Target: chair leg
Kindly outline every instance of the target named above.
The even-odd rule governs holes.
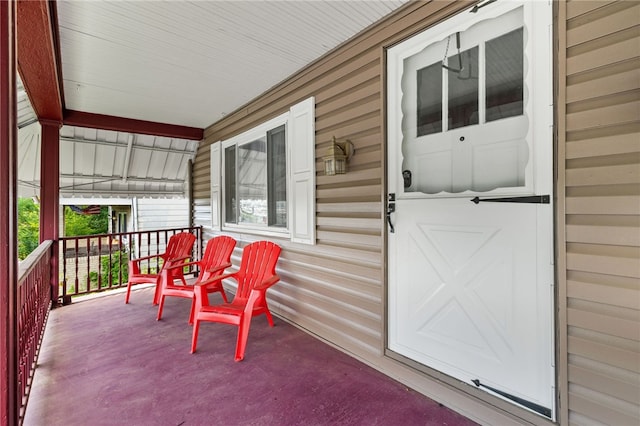
[[[238,362],[243,360],[247,342],[252,316],[250,315],[243,315],[239,323],[238,327],[238,332],[236,348],[235,355],[235,361]]]
[[[165,298],[166,297],[163,293],[163,295],[161,295],[159,303],[157,317],[157,321],[161,320]]]
[[[153,301],[153,305],[158,305],[159,303],[160,295],[161,291],[161,287],[162,283],[160,282],[156,282],[156,284]]]
[[[274,324],[272,316],[268,308],[265,310],[265,314],[266,316],[270,327],[274,327]]]
[[[192,297],[192,302],[191,306],[189,319],[188,324],[193,325],[194,321],[196,306],[196,299],[195,294],[193,298]]]
[[[223,299],[225,303],[229,303],[227,296],[224,289],[221,284],[220,288],[220,292]]]
[[[131,282],[128,282],[127,286],[127,290],[125,298],[125,304],[128,304],[129,302],[130,294],[132,285]]]
[[[197,341],[200,322],[197,318],[194,321],[192,339],[191,350],[191,354],[195,353],[197,344]]]

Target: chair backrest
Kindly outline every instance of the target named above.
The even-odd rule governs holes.
[[[244,299],[248,298],[251,291],[255,286],[270,278],[275,275],[275,269],[281,250],[280,246],[270,241],[257,241],[244,247],[241,262],[240,268],[235,275],[238,283],[238,288],[234,299]]]
[[[203,281],[209,278],[211,274],[208,270],[217,266],[230,263],[230,259],[236,244],[236,240],[234,238],[227,236],[217,236],[208,241],[202,258],[199,263],[200,269],[200,276],[198,281]],[[217,274],[222,273],[219,270]]]
[[[170,260],[184,257],[190,255],[196,238],[195,235],[189,232],[181,232],[170,237],[167,245],[165,253],[161,255],[165,263]]]

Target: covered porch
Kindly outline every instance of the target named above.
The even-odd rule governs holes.
[[[124,294],[116,291],[104,296],[92,297],[52,311],[47,326],[24,422],[25,426],[52,425],[237,425],[318,425],[322,424],[367,425],[470,425],[475,423],[418,393],[279,318],[275,318],[276,327],[270,328],[263,317],[256,318],[252,326],[245,360],[239,364],[233,361],[236,328],[219,324],[203,324],[200,333],[200,344],[195,354],[189,354],[191,328],[187,323],[189,300],[180,298],[168,298],[162,321],[155,321],[157,308],[151,304],[153,289],[134,290],[129,306],[124,304]]]
[[[640,414],[640,151],[638,30],[640,3],[624,1],[424,0],[83,2],[59,0],[0,0],[0,335],[0,426],[27,424],[416,424],[474,422],[495,425],[639,424]],[[237,266],[242,247],[263,238],[283,247],[277,269],[281,280],[268,297],[277,321],[273,330],[257,317],[243,363],[232,362],[234,327],[203,325],[198,353],[190,355],[185,301],[171,300],[160,323],[146,290],[137,291],[128,307],[118,295],[58,307],[68,294],[60,284],[61,254],[95,253],[90,243],[67,245],[61,231],[62,205],[102,204],[100,196],[162,197],[169,192],[184,198],[185,227],[200,229],[201,243],[221,234],[233,235],[238,243],[233,258]],[[423,191],[405,191],[418,176],[405,166],[400,126],[418,109],[417,75],[430,68],[444,89],[452,79],[473,82],[473,101],[487,122],[487,79],[445,65],[450,60],[478,48],[480,63],[505,34],[517,35],[513,50],[497,49],[517,64],[517,101],[529,105],[514,117],[530,126],[525,138],[531,149],[523,180],[492,189],[433,196],[442,209],[401,206]],[[431,233],[445,250],[423,258],[461,265],[460,248],[470,248],[463,235],[496,235],[466,219],[497,218],[487,206],[516,202],[514,195],[531,204],[527,214],[504,215],[547,226],[544,234],[525,224],[512,226],[546,240],[510,239],[533,268],[489,280],[482,269],[477,283],[505,284],[485,293],[486,286],[425,277],[422,267],[407,273],[426,284],[402,300],[420,309],[434,289],[444,288],[475,303],[469,315],[454,298],[407,320],[393,315],[408,312],[391,291],[407,280],[393,273],[426,263],[401,250],[418,221],[455,232],[446,239]],[[30,262],[18,262],[16,205],[24,189],[40,201],[40,244]],[[447,97],[437,90],[423,102],[435,100],[441,115],[437,141],[469,149],[476,118],[453,130],[470,134],[449,138]],[[391,344],[394,330],[404,330],[435,317],[430,342],[415,354]],[[426,67],[400,73],[403,55],[392,55],[400,45],[431,55]],[[244,170],[272,161],[281,171],[272,178],[240,174],[240,148],[250,155]],[[95,254],[123,259],[124,238],[98,242]],[[346,174],[333,174],[337,142],[353,148]],[[39,145],[33,157],[20,157],[20,130]],[[503,289],[535,288],[537,297],[521,297],[521,310]],[[98,273],[95,282],[100,291],[122,285]],[[529,333],[515,328],[510,314],[540,329]],[[137,215],[136,204],[123,201],[122,222]],[[412,82],[411,103],[402,105],[403,81]],[[462,366],[456,355],[464,353],[469,371],[452,371],[444,365]],[[482,339],[484,331],[510,332],[506,339]],[[92,283],[91,272],[73,263],[81,281]],[[21,161],[33,167],[31,180],[19,177]],[[544,374],[536,374],[524,354],[536,356]],[[273,190],[253,204],[253,187]],[[263,139],[278,148],[264,161]],[[483,349],[490,368],[480,366],[478,348]],[[488,29],[481,40],[471,35],[476,28]],[[447,408],[467,417],[444,418]],[[487,153],[485,164],[496,170],[494,158]],[[466,213],[448,225],[451,212]],[[495,252],[512,253],[502,241]],[[246,203],[233,191],[243,186]],[[33,110],[21,110],[27,96]],[[407,340],[419,340],[425,326]],[[533,312],[534,299],[546,301]],[[498,257],[485,255],[485,267]],[[155,210],[168,217],[166,204]],[[521,283],[535,275],[535,286]],[[426,359],[439,349],[439,360]],[[529,380],[512,372],[528,372]]]

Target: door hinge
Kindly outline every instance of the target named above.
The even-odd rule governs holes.
[[[471,382],[478,387],[483,387],[518,404],[523,406],[547,417],[551,419],[551,409],[540,405],[535,403],[505,392],[498,389],[481,383],[479,379],[475,379]]]
[[[481,199],[477,196],[470,200],[472,202],[476,204],[483,202],[494,202],[517,203],[547,204],[551,203],[550,202],[550,195],[540,195],[538,196],[531,196],[511,197],[495,198],[491,198]]]

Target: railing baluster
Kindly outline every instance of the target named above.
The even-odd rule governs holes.
[[[91,245],[91,238],[87,237],[85,241],[85,246],[86,246],[85,250],[86,256],[86,280],[85,278],[86,284],[86,293],[90,292],[91,288],[90,277],[90,269],[91,263],[90,259]]]
[[[112,247],[114,239],[114,238],[115,237],[111,236],[107,239],[107,246],[106,250],[107,252],[106,256],[108,256],[109,261],[109,265],[111,264],[111,260],[113,255],[113,251]],[[116,283],[113,282],[113,278],[109,270],[107,273],[106,278],[106,285],[108,289],[109,289],[119,286],[121,279],[117,284],[117,286],[115,285]]]
[[[118,265],[118,279],[119,283],[122,283],[123,279],[122,270],[123,269],[122,264],[122,257],[123,249],[122,238],[118,238],[118,247],[119,247],[117,259]]]
[[[78,268],[78,238],[74,238],[75,246],[75,284],[74,293],[78,294],[79,290]]]
[[[98,262],[97,269],[98,267],[97,279],[97,283],[98,289],[102,289],[102,237],[98,237],[97,239],[98,243]]]
[[[62,290],[61,295],[66,295],[67,293],[67,264],[66,260],[67,258],[66,254],[67,248],[67,241],[66,239],[62,239],[63,246],[62,255],[61,253],[62,258],[61,262],[63,266],[63,286]]]

